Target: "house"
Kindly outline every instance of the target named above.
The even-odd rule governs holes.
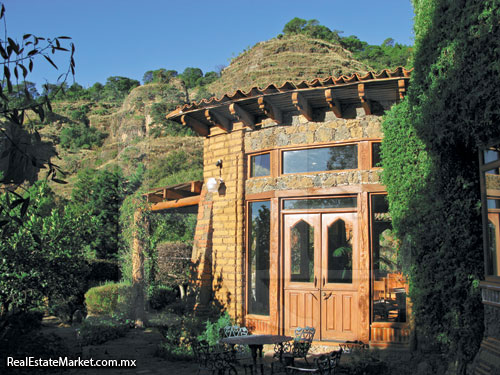
[[[197,308],[201,310],[212,300],[224,305],[231,315],[256,333],[292,333],[297,326],[312,326],[316,328],[315,340],[325,341],[359,340],[380,346],[408,344],[410,335],[407,285],[398,266],[384,186],[380,182],[379,171],[382,114],[395,103],[403,98],[408,86],[410,71],[400,68],[393,71],[330,78],[258,88],[184,105],[166,117],[190,127],[204,138],[204,184],[186,184],[168,188],[148,195],[154,209],[179,208],[198,205],[198,217],[192,258],[197,267],[198,296]]]

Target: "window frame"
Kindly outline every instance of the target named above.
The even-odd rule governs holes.
[[[360,164],[362,159],[361,150],[361,142],[357,141],[347,141],[349,142],[328,143],[330,144],[314,145],[312,148],[311,145],[297,147],[283,148],[279,150],[279,154],[278,173],[279,176],[300,175],[307,175],[325,173],[346,172],[351,171],[355,171],[360,170]],[[330,170],[314,171],[283,173],[284,163],[284,152],[306,150],[324,148],[340,147],[352,145],[356,146],[357,152],[357,167],[353,169],[338,169]]]
[[[247,318],[268,319],[271,317],[272,310],[271,301],[271,259],[272,243],[271,239],[272,233],[271,228],[272,218],[270,215],[269,231],[270,229],[269,252],[269,281],[268,300],[269,298],[268,306],[269,310],[268,314],[259,314],[249,311],[250,271],[250,255],[251,223],[252,223],[250,206],[254,203],[265,202],[269,202],[270,213],[272,216],[273,204],[272,199],[255,199],[255,200],[246,200],[246,210],[245,215],[246,221],[245,230],[246,228],[245,239],[245,245],[246,251],[244,255],[245,263],[245,274],[244,281],[245,279],[244,306],[244,313]]]
[[[247,154],[247,163],[248,167],[247,174],[247,179],[252,179],[265,178],[274,177],[275,175],[275,161],[274,154],[273,150],[263,150],[258,152]],[[265,154],[269,154],[269,163],[270,171],[269,175],[261,176],[251,176],[252,168],[252,158],[256,156],[264,155]]]
[[[496,198],[496,196],[488,195],[485,176],[485,172],[492,169],[499,168],[500,170],[500,159],[491,162],[485,163],[484,162],[483,152],[492,147],[500,145],[500,139],[489,143],[480,148],[478,154],[479,161],[480,181],[482,216],[483,249],[483,254],[485,274],[485,281],[489,281],[497,283],[500,283],[500,276],[492,275],[488,275],[487,273],[490,267],[488,256],[488,212],[487,201],[489,197]],[[493,209],[493,211],[497,211],[497,209]],[[499,253],[496,257],[500,257]]]

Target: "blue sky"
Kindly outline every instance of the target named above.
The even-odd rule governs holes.
[[[371,44],[381,44],[388,36],[403,44],[413,44],[413,13],[410,0],[257,0],[247,1],[231,0],[192,1],[163,0],[5,0],[8,35],[19,40],[26,33],[49,37],[64,35],[71,36],[75,45],[76,81],[86,87],[96,82],[105,83],[108,76],[123,76],[141,80],[145,71],[161,68],[174,69],[180,73],[187,67],[200,67],[204,72],[215,70],[218,65],[228,65],[231,58],[260,41],[268,40],[281,32],[285,24],[293,18],[315,19],[329,28],[343,31],[345,35],[355,35]],[[45,81],[54,82],[59,74],[43,60],[35,64],[35,71],[27,78],[39,84]],[[64,65],[60,59],[57,64]]]

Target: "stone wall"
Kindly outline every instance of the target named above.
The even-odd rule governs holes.
[[[216,128],[212,128],[211,135],[204,140],[204,182],[213,177],[217,179],[221,178],[224,182],[220,187],[218,192],[208,193],[205,186],[202,191],[194,242],[193,259],[196,270],[199,286],[198,305],[205,306],[210,300],[217,305],[228,308],[229,313],[235,318],[242,319],[242,308],[244,273],[244,250],[243,245],[244,239],[243,194],[245,169],[243,153],[243,138],[244,130],[241,124],[235,124],[232,133],[225,133]],[[222,160],[222,169],[216,166],[217,160]]]
[[[341,118],[336,118],[333,112],[326,112],[321,122],[310,122],[304,116],[298,115],[293,115],[290,120],[284,121],[284,125],[276,126],[274,122],[270,122],[264,125],[262,130],[246,133],[245,140],[245,151],[248,153],[269,149],[318,143],[326,143],[338,141],[346,141],[364,138],[382,138],[381,123],[381,117],[374,115],[365,115],[364,111],[360,108],[356,108],[354,112],[356,117],[351,119]]]

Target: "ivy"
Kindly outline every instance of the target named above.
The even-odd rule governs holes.
[[[415,46],[413,58],[414,68],[407,98],[388,112],[383,123],[384,137],[382,148],[383,182],[387,187],[391,213],[395,229],[402,243],[401,255],[410,278],[410,292],[418,332],[440,346],[457,365],[457,373],[464,374],[466,364],[470,362],[479,348],[483,331],[483,318],[478,281],[483,278],[483,261],[477,152],[480,145],[489,139],[500,137],[500,97],[497,91],[500,80],[498,57],[499,50],[500,0],[414,0],[415,16]]]

